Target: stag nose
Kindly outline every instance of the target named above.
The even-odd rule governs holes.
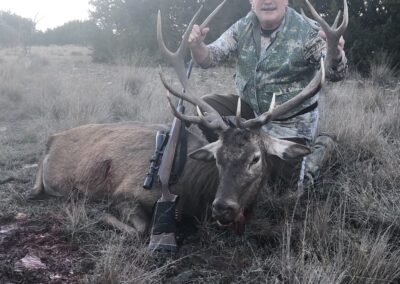
[[[239,211],[239,205],[238,203],[231,200],[227,200],[215,199],[212,205],[212,214],[215,219],[224,224],[230,223],[234,221],[235,218]]]

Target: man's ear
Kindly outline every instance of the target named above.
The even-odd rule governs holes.
[[[268,154],[274,155],[284,160],[297,159],[301,158],[311,152],[309,147],[307,146],[281,139],[278,139],[266,134],[263,134],[263,139],[266,150]]]
[[[218,141],[211,143],[205,146],[190,153],[189,152],[189,157],[196,160],[208,162],[215,160],[215,155],[217,150],[221,145],[221,143],[219,139]]]

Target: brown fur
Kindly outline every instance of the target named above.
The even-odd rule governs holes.
[[[165,125],[154,125],[137,122],[112,124],[86,125],[71,129],[51,136],[47,144],[47,149],[42,162],[39,167],[32,196],[36,197],[45,193],[55,196],[68,196],[73,189],[80,191],[95,199],[109,199],[120,213],[122,218],[135,227],[135,222],[140,228],[135,228],[142,233],[147,229],[153,205],[161,195],[159,186],[156,182],[151,190],[142,189],[144,178],[149,166],[149,159],[154,150],[156,130],[165,129]],[[170,188],[172,192],[179,195],[182,203],[183,214],[194,216],[201,218],[205,211],[206,204],[212,202],[217,185],[217,172],[214,164],[188,159],[181,178],[178,183]],[[189,132],[188,139],[189,151],[192,151],[206,144],[205,140]],[[139,215],[140,219],[131,216],[126,217],[129,208]],[[112,220],[109,216],[104,220]],[[137,224],[145,222],[145,226]],[[129,205],[126,200],[130,201]]]
[[[119,213],[122,221],[129,225],[129,232],[144,233],[148,228],[153,206],[161,194],[159,184],[155,183],[151,190],[142,189],[144,178],[149,166],[149,159],[154,150],[156,130],[165,129],[165,125],[154,125],[137,122],[111,124],[90,124],[71,129],[54,135],[49,139],[47,150],[39,168],[33,192],[34,197],[45,193],[57,196],[69,196],[73,189],[93,198],[109,200]],[[243,214],[255,203],[259,190],[264,187],[273,166],[268,154],[296,158],[308,153],[308,149],[298,144],[277,140],[259,131],[233,128],[229,128],[220,134],[220,141],[208,145],[205,139],[188,131],[188,151],[193,159],[188,158],[182,174],[177,184],[170,187],[171,191],[179,196],[179,204],[182,214],[202,218],[208,215],[207,209],[212,207],[214,217],[222,223],[232,223],[242,224]],[[116,221],[115,217],[108,215],[102,219],[120,229],[127,227]]]

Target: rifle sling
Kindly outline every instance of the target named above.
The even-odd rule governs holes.
[[[184,123],[182,123],[181,126],[180,135],[179,133],[178,149],[175,154],[172,171],[170,176],[169,185],[172,185],[177,183],[186,163],[188,148],[187,150],[188,138],[188,134]]]

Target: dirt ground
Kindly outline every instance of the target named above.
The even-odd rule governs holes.
[[[94,264],[85,262],[76,264],[75,260],[84,258],[86,253],[79,248],[79,246],[69,243],[62,230],[62,224],[58,222],[54,216],[43,216],[42,219],[30,220],[26,215],[17,219],[15,217],[3,218],[0,221],[0,279],[2,283],[79,283],[83,275],[93,268]],[[44,265],[39,268],[27,266],[18,268],[19,261],[27,256],[37,256]]]

